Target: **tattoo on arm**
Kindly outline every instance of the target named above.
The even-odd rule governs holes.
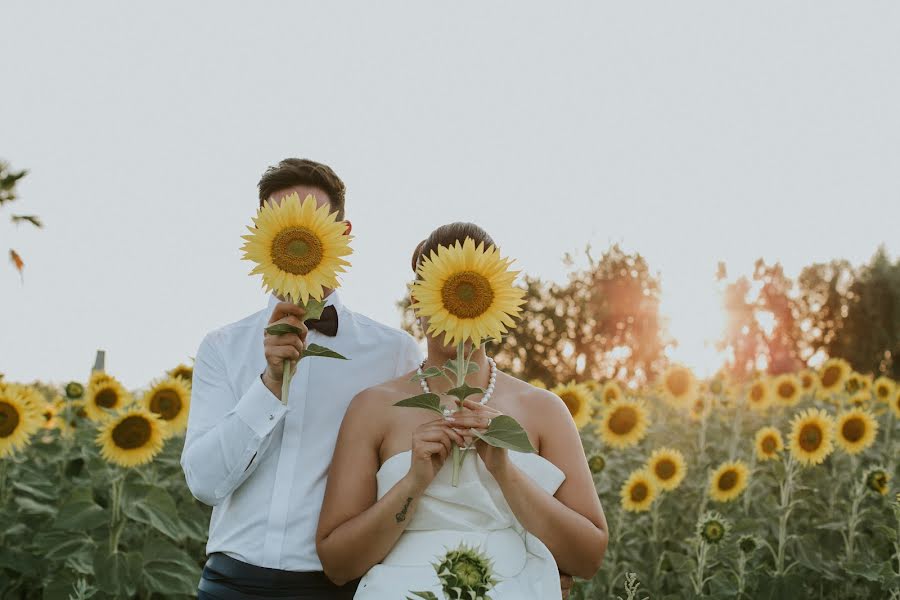
[[[412,500],[412,497],[408,497],[405,502],[400,512],[395,514],[395,519],[397,523],[401,523],[406,519],[407,513],[408,508]]]

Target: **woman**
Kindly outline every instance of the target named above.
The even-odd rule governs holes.
[[[362,577],[355,599],[406,598],[411,591],[428,591],[444,597],[432,563],[462,543],[477,547],[492,560],[496,584],[489,593],[494,600],[560,599],[559,571],[590,579],[600,566],[607,542],[607,525],[573,420],[563,402],[551,393],[495,370],[483,347],[472,355],[480,370],[470,375],[466,383],[486,390],[494,372],[494,392],[483,406],[478,395],[469,397],[462,412],[436,420],[430,411],[392,406],[398,400],[423,393],[412,373],[366,390],[354,398],[343,420],[331,466],[317,533],[317,548],[325,573],[338,585]],[[527,432],[537,454],[526,454],[493,447],[475,439],[477,452],[468,452],[456,487],[451,484],[452,460],[448,460],[453,443],[465,448],[473,439],[471,430],[485,431],[490,419],[504,413],[516,419]],[[422,256],[468,238],[488,246],[495,244],[483,229],[467,222],[438,227],[416,250],[412,259],[414,272]],[[428,357],[421,367],[441,366],[456,355],[455,346],[444,346],[440,338],[427,336]],[[443,377],[426,380],[431,391],[443,395],[450,385]]]

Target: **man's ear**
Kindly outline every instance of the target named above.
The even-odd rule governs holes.
[[[351,233],[352,229],[352,222],[348,220],[344,220],[346,227],[345,232],[344,230],[344,235],[348,235]]]

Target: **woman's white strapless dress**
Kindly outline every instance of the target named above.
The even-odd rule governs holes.
[[[455,549],[461,542],[478,547],[493,560],[494,578],[499,581],[489,594],[493,600],[549,600],[561,598],[559,575],[555,560],[549,550],[539,539],[525,531],[509,507],[500,488],[476,452],[470,450],[465,457],[457,487],[451,486],[452,460],[447,460],[420,500],[408,526],[394,547],[381,563],[372,567],[362,579],[354,598],[358,600],[401,600],[411,596],[410,591],[432,591],[439,599],[444,597],[433,565],[450,549]],[[560,469],[539,455],[509,451],[510,460],[549,494],[554,494],[566,477]],[[379,500],[409,471],[410,450],[388,458],[376,474]]]

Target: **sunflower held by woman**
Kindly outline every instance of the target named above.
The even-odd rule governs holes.
[[[514,324],[524,302],[524,290],[512,284],[519,272],[509,270],[512,260],[500,256],[499,250],[493,246],[488,247],[467,237],[463,243],[457,242],[449,247],[441,246],[429,256],[424,256],[417,270],[419,277],[412,285],[413,308],[418,316],[428,318],[428,335],[444,334],[444,344],[453,345],[470,339],[476,346],[486,339],[499,340]]]

